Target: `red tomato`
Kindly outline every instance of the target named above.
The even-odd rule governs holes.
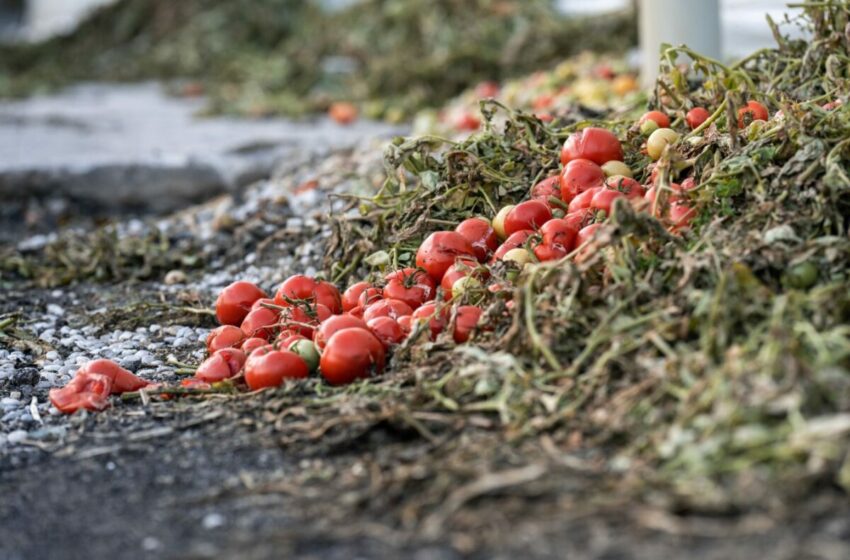
[[[435,291],[435,284],[428,274],[421,270],[413,268],[405,268],[389,273],[385,278],[387,282],[383,289],[383,295],[388,299],[400,300],[407,304],[410,308],[415,309],[428,300],[433,299]]]
[[[390,317],[383,316],[381,317],[376,317],[368,321],[368,328],[379,340],[387,349],[402,342],[406,336],[400,325]]]
[[[491,260],[491,263],[496,261],[502,259],[507,252],[513,249],[523,247],[531,236],[535,234],[530,229],[516,232],[509,236],[495,252]]]
[[[531,192],[531,199],[540,200],[547,203],[550,197],[561,199],[560,182],[560,175],[555,175],[542,180],[532,187]]]
[[[614,160],[623,162],[623,150],[617,137],[611,132],[605,129],[590,127],[574,133],[566,140],[561,152],[561,163],[565,166],[568,162],[578,159],[587,159],[599,165]]]
[[[600,223],[596,223],[583,227],[578,233],[576,241],[576,245],[580,246],[584,244],[593,238],[596,232],[601,225]]]
[[[510,211],[505,219],[505,233],[509,236],[518,231],[527,230],[536,230],[553,217],[549,205],[539,200],[528,200],[517,205]]]
[[[326,306],[332,314],[338,314],[343,311],[341,301],[341,297],[339,291],[332,283],[325,281],[320,281],[316,283],[315,294],[315,303]]]
[[[481,119],[471,112],[465,110],[464,112],[456,116],[454,122],[454,126],[459,131],[475,131],[480,127]]]
[[[756,101],[749,101],[746,106],[739,109],[738,114],[738,127],[743,128],[752,122],[759,120],[764,121],[768,120],[769,115],[766,107],[762,104]]]
[[[86,363],[77,371],[76,375],[85,374],[96,374],[105,375],[111,379],[112,383],[111,390],[113,394],[118,394],[129,391],[134,391],[142,388],[148,385],[148,382],[140,378],[128,370],[111,360],[105,359],[98,359]]]
[[[212,388],[211,384],[194,377],[182,379],[179,386],[189,389],[193,389],[208,390]]]
[[[288,332],[282,334],[278,336],[275,346],[279,349],[289,350],[291,344],[299,340],[308,340],[306,337],[298,333],[293,334]]]
[[[206,341],[207,351],[211,354],[220,349],[231,347],[240,347],[245,338],[245,333],[238,327],[230,325],[224,325],[212,330],[207,337]]]
[[[313,342],[319,350],[324,349],[329,338],[338,331],[349,328],[368,328],[366,321],[349,314],[344,314],[331,317],[322,323],[315,331],[313,337]]]
[[[343,311],[347,312],[359,305],[359,299],[362,293],[373,286],[370,283],[365,281],[361,281],[354,284],[347,289],[345,291],[342,295],[341,302]]]
[[[265,340],[258,337],[252,337],[244,340],[241,346],[242,351],[247,355],[250,355],[252,351],[269,343]]]
[[[575,245],[575,239],[579,228],[574,227],[565,219],[552,219],[541,227],[542,243],[544,245],[560,247],[566,253],[572,250]]]
[[[475,88],[475,93],[476,97],[481,98],[488,98],[495,97],[499,94],[500,88],[499,83],[494,81],[483,81],[478,84]]]
[[[444,273],[458,257],[467,256],[475,258],[475,252],[471,244],[459,233],[452,231],[434,232],[426,238],[418,249],[416,257],[416,265],[425,270],[432,279],[436,282],[440,281]]]
[[[302,303],[312,304],[315,300],[315,293],[317,282],[312,278],[302,275],[293,275],[286,279],[281,285],[275,295],[274,300],[275,304],[282,306],[287,306]]]
[[[272,306],[277,306],[273,299],[267,298],[260,298],[253,303],[250,310],[251,311],[262,308],[269,308],[265,306],[271,305]]]
[[[498,238],[491,224],[488,220],[481,218],[469,218],[460,223],[455,230],[469,242],[475,251],[475,255],[479,262],[484,262],[489,256],[498,246]],[[432,298],[428,297],[422,300],[422,302]]]
[[[613,189],[603,188],[598,191],[593,197],[590,202],[590,208],[593,210],[603,211],[607,214],[610,214],[613,201],[617,198],[621,198],[625,196],[622,192]]]
[[[594,215],[593,211],[589,209],[583,209],[568,213],[563,219],[566,221],[569,226],[574,228],[577,232],[592,222]]]
[[[533,251],[535,256],[540,262],[544,262],[553,260],[557,260],[567,255],[568,251],[562,246],[542,243],[534,247]]]
[[[673,183],[669,186],[672,192],[668,192],[664,205],[656,202],[657,192],[657,188],[654,186],[649,189],[644,196],[644,200],[648,201],[651,204],[647,210],[656,217],[661,218],[666,218],[669,212],[670,205],[674,203],[682,200],[681,193],[683,190],[679,184]]]
[[[709,111],[702,107],[695,107],[686,113],[686,121],[688,125],[692,130],[697,128],[705,122],[710,116]]]
[[[584,159],[575,159],[566,164],[560,176],[561,196],[564,202],[569,203],[578,195],[592,188],[600,187],[604,184],[606,177],[601,167],[594,162]]]
[[[395,319],[405,336],[409,335],[412,329],[412,315],[406,315]]]
[[[671,202],[668,215],[674,232],[689,226],[691,221],[696,215],[696,210],[686,201],[681,200]]]
[[[594,196],[604,188],[600,187],[594,187],[581,193],[571,200],[568,207],[568,213],[579,211],[585,209],[590,208],[591,202]]]
[[[456,315],[456,321],[454,327],[453,337],[456,343],[466,343],[470,337],[471,333],[475,328],[482,314],[482,310],[476,306],[466,305],[458,307]]]
[[[453,298],[452,289],[456,281],[467,276],[471,276],[483,282],[489,275],[486,269],[479,266],[478,262],[471,259],[460,259],[448,269],[441,280],[441,285],[444,301],[449,301]]]
[[[363,320],[368,323],[371,319],[384,316],[389,317],[394,320],[403,315],[409,315],[413,313],[413,309],[403,301],[395,299],[384,299],[373,303],[364,309]]]
[[[270,345],[256,350],[248,358],[245,364],[245,381],[251,390],[257,390],[262,388],[279,386],[287,379],[298,379],[307,378],[309,374],[309,369],[305,361],[299,355],[287,350],[275,350]]]
[[[320,361],[320,373],[331,385],[339,385],[349,383],[357,379],[366,378],[373,374],[382,372],[385,364],[385,351],[382,344],[370,330],[359,328],[348,328],[337,332],[328,340]]]
[[[224,380],[237,375],[241,370],[245,363],[246,357],[244,352],[238,349],[232,348],[228,348],[217,351],[204,361],[198,368],[194,377],[206,382],[212,383]]]
[[[328,110],[328,113],[331,119],[334,120],[337,124],[346,125],[350,124],[356,120],[358,116],[358,110],[356,106],[350,102],[340,101],[331,104]]]
[[[49,398],[54,407],[64,414],[71,414],[80,409],[84,409],[92,411],[101,411],[109,406],[108,397],[113,389],[113,381],[109,376],[97,373],[79,373],[67,384],[61,388],[54,388],[49,391]]]
[[[239,325],[249,312],[252,306],[258,299],[267,297],[264,291],[254,284],[246,281],[237,281],[224,288],[217,297],[215,304],[216,315],[218,320],[221,324],[235,325]]]
[[[241,325],[241,329],[246,337],[257,337],[265,340],[269,340],[273,337],[276,326],[279,322],[279,316],[277,311],[263,307],[259,307],[248,314],[243,321]]]
[[[657,124],[659,128],[670,128],[670,121],[669,117],[665,114],[661,112],[656,110],[652,110],[645,113],[639,120],[639,124],[642,124],[648,120],[652,120]]]
[[[348,314],[358,318],[362,319],[365,308],[362,306],[358,305],[358,306],[349,311]]]
[[[448,321],[448,315],[447,310],[439,308],[437,304],[433,302],[429,302],[417,309],[413,314],[411,320],[412,324],[428,323],[430,331],[430,339],[433,340],[443,331]]]
[[[372,303],[378,301],[383,298],[383,292],[382,288],[374,287],[370,287],[360,294],[358,301],[358,306],[365,308]]]
[[[627,198],[631,199],[643,197],[645,193],[644,187],[637,181],[631,178],[620,175],[616,175],[608,178],[605,183],[606,188],[618,191],[624,194]]]
[[[312,338],[314,327],[333,316],[329,309],[324,304],[317,304],[312,307],[290,307],[280,312],[280,322],[286,327],[291,329],[307,338]]]

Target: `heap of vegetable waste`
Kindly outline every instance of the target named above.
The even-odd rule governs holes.
[[[623,51],[636,43],[634,13],[626,12],[597,17],[567,18],[556,10],[551,0],[466,0],[357,0],[332,11],[316,0],[125,0],[99,10],[72,35],[53,39],[41,44],[0,48],[0,95],[20,95],[81,80],[119,80],[174,79],[174,92],[187,95],[208,94],[211,112],[259,116],[271,114],[298,115],[327,108],[335,101],[358,102],[367,116],[398,120],[425,106],[435,106],[480,80],[499,80],[557,63],[579,48],[612,52]]]
[[[350,211],[337,217],[324,280],[293,275],[271,295],[246,281],[230,285],[218,297],[215,310],[222,325],[208,339],[209,356],[183,388],[145,388],[143,394],[160,395],[275,386],[318,373],[328,384],[369,383],[389,365],[407,408],[448,414],[493,413],[513,442],[544,433],[557,446],[602,449],[608,470],[629,472],[618,483],[627,486],[638,480],[666,488],[674,503],[705,509],[729,509],[774,494],[780,497],[825,482],[850,488],[850,193],[849,20],[845,2],[808,2],[799,22],[812,34],[808,40],[786,40],[777,29],[779,44],[729,66],[679,46],[662,49],[662,72],[646,113],[591,121],[582,107],[563,107],[550,122],[492,101],[483,101],[484,131],[459,142],[432,136],[396,141],[386,150],[387,181],[373,199],[351,198]],[[118,383],[99,383],[88,391],[115,392]]]

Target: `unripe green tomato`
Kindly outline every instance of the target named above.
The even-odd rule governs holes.
[[[647,119],[647,120],[640,124],[640,129],[641,133],[645,136],[651,135],[654,132],[659,129],[658,123],[651,119]]]
[[[471,276],[468,276],[457,279],[452,285],[452,296],[453,300],[458,300],[465,294],[471,291],[479,291],[482,287],[481,282],[476,278]]]
[[[657,130],[650,135],[647,141],[647,152],[652,160],[658,160],[662,154],[667,145],[677,142],[681,136],[675,131],[668,128],[663,128]]]
[[[618,161],[610,161],[601,166],[601,167],[606,177],[621,175],[629,178],[633,178],[633,172],[624,162]],[[646,121],[650,123],[655,121]]]
[[[502,259],[504,261],[509,261],[514,262],[521,266],[521,267],[528,263],[532,261],[531,257],[528,250],[523,248],[515,248],[506,252]]]
[[[785,283],[790,287],[801,290],[810,288],[817,282],[819,273],[817,268],[813,263],[806,261],[792,266],[785,274]]]
[[[320,356],[313,342],[305,339],[299,339],[290,344],[288,350],[300,356],[304,361],[311,373],[317,371],[319,364]]]
[[[508,205],[499,210],[499,211],[492,221],[492,226],[497,236],[502,240],[506,239],[507,236],[505,232],[505,220],[507,216],[514,207],[514,205]]]

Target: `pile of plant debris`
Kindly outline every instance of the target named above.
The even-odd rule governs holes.
[[[558,62],[579,48],[621,52],[636,42],[633,11],[590,18],[568,18],[558,13],[551,0],[516,1],[396,0],[357,0],[332,11],[316,1],[272,0],[253,1],[191,0],[176,3],[165,0],[124,0],[95,12],[73,35],[56,38],[40,44],[0,48],[0,95],[21,95],[82,80],[192,79],[196,82],[175,84],[177,93],[208,93],[211,99],[210,111],[252,115],[281,114],[297,115],[326,108],[335,99],[367,103],[365,108],[368,115],[399,119],[424,106],[435,106],[480,80],[499,80]]]
[[[776,29],[778,48],[761,50],[730,67],[683,48],[664,48],[661,77],[650,104],[672,116],[675,128],[694,105],[712,109],[711,118],[662,155],[656,170],[659,191],[692,175],[698,186],[686,196],[701,211],[689,231],[673,236],[654,218],[618,201],[597,239],[598,251],[580,263],[569,260],[527,266],[519,278],[510,312],[497,296],[483,295],[490,332],[480,332],[474,347],[437,343],[406,346],[395,355],[394,370],[415,373],[416,394],[403,400],[412,409],[434,413],[495,413],[511,440],[544,435],[559,449],[604,449],[606,469],[627,474],[621,485],[648,494],[661,487],[668,507],[718,511],[773,505],[826,484],[850,489],[850,131],[849,17],[846,1],[803,2],[804,14],[795,23],[809,29],[809,40],[788,40]],[[423,237],[476,214],[492,217],[500,207],[526,198],[532,184],[557,172],[560,145],[571,132],[587,125],[589,115],[574,107],[547,124],[532,115],[483,102],[487,130],[458,142],[432,136],[398,141],[387,149],[387,181],[373,201],[352,200],[351,211],[338,219],[326,262],[335,280],[411,265]],[[651,182],[642,137],[634,115],[614,115],[600,123],[625,139],[626,161],[642,183]],[[766,104],[773,117],[738,128],[737,111],[750,99]],[[492,124],[498,111],[505,126]]]

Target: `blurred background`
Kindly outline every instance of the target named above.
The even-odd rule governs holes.
[[[467,134],[481,126],[478,99],[491,96],[548,120],[557,118],[558,108],[569,102],[598,111],[644,103],[660,43],[686,41],[702,53],[730,60],[774,43],[765,15],[780,23],[790,11],[778,0],[180,0],[0,0],[0,193],[8,202],[0,212],[0,242],[70,224],[124,214],[165,213],[224,192],[232,192],[272,173],[282,159],[352,147],[368,140],[413,132]],[[795,34],[793,25],[784,26],[783,33]]]

